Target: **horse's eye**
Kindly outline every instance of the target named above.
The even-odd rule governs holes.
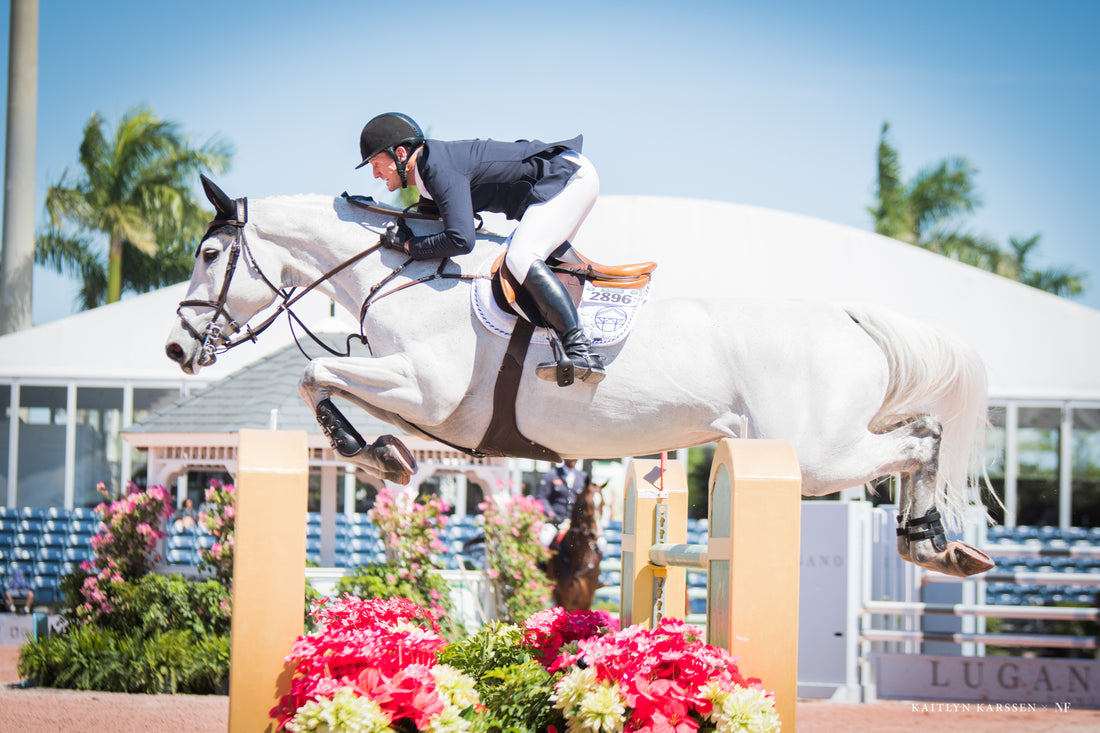
[[[218,256],[219,252],[215,249],[204,249],[202,253],[202,257],[205,263],[209,264],[213,262]]]

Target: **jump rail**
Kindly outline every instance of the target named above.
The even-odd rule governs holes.
[[[794,731],[797,693],[798,615],[801,473],[791,444],[779,441],[725,439],[717,445],[709,482],[708,544],[687,545],[687,481],[682,463],[635,459],[628,468],[622,536],[621,624],[652,625],[663,617],[686,618],[686,568],[703,568],[708,572],[706,630],[708,643],[728,649],[738,657],[743,672],[760,678],[765,687],[775,692],[776,708],[785,731]]]

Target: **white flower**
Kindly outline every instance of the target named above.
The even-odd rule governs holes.
[[[602,682],[594,688],[587,691],[581,699],[573,716],[568,718],[567,725],[569,733],[621,733],[625,722],[625,706],[617,684]]]
[[[384,733],[391,730],[389,715],[383,712],[375,701],[356,695],[351,687],[344,687],[335,693],[332,698],[321,698],[309,701],[300,707],[293,718],[287,722],[286,729],[292,733]]]
[[[444,710],[432,719],[425,733],[465,733],[471,730],[472,726],[471,721],[465,719],[461,717],[462,709],[452,705],[446,705]]]
[[[596,685],[596,670],[590,667],[584,669],[574,668],[561,679],[555,686],[555,691],[551,697],[555,707],[567,715],[575,708],[588,690]]]
[[[709,685],[703,688],[704,694],[713,701],[714,707],[708,719],[715,724],[717,733],[776,733],[780,730],[780,721],[773,702],[762,689],[737,687],[727,692],[718,688],[711,690]]]
[[[441,696],[460,712],[478,703],[479,699],[474,680],[469,676],[448,665],[438,663],[431,671]]]

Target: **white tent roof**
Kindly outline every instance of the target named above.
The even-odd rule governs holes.
[[[253,344],[244,344],[219,356],[216,363],[194,376],[187,376],[165,356],[164,346],[174,319],[177,303],[185,297],[187,283],[182,283],[91,310],[33,328],[0,337],[0,377],[48,378],[88,380],[103,379],[124,379],[205,383],[220,379],[290,343],[291,337],[285,319],[281,318]],[[310,293],[294,309],[315,332],[356,330],[354,318],[337,308],[336,317],[330,316],[330,300]]]
[[[996,397],[1100,400],[1100,312],[869,232],[793,214],[735,204],[672,198],[607,196],[600,199],[576,240],[579,248],[594,260],[611,263],[657,260],[653,298],[684,296],[791,298],[836,302],[873,301],[938,325],[976,347],[989,366],[991,394]],[[163,355],[163,344],[186,285],[178,285],[0,338],[0,377],[209,381],[218,379],[288,344],[291,337],[283,320],[255,343],[244,345],[220,357],[216,365],[188,378]],[[354,319],[342,311],[331,318],[327,298],[305,298],[300,313],[314,331],[355,330]]]
[[[653,290],[654,298],[697,295],[818,300],[841,303],[857,301],[875,302],[942,327],[977,349],[988,366],[991,396],[1027,399],[1100,399],[1100,311],[1090,308],[873,233],[804,216],[749,206],[697,200],[645,197],[602,197],[577,237],[576,246],[598,262],[658,261]]]

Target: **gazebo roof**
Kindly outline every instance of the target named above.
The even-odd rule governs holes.
[[[290,344],[199,391],[181,399],[125,429],[127,434],[232,433],[243,429],[265,429],[271,426],[272,410],[277,412],[277,425],[280,430],[301,430],[318,435],[321,431],[312,413],[301,399],[296,387],[307,360],[296,345]],[[340,408],[364,436],[391,433],[398,429],[346,403],[341,403]],[[343,350],[346,336],[339,334],[318,334],[319,338],[332,348]],[[312,356],[324,352],[304,336],[302,345]]]

